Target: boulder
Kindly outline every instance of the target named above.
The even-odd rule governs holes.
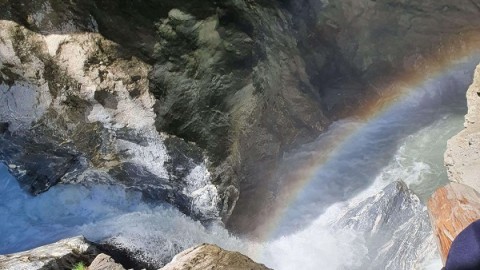
[[[125,270],[125,269],[122,265],[118,264],[109,256],[105,254],[101,253],[94,260],[90,265],[87,270]]]
[[[160,270],[203,270],[207,269],[228,270],[267,270],[270,269],[261,264],[258,264],[249,258],[237,252],[232,252],[224,250],[214,245],[205,244],[195,247],[186,250],[174,257],[172,261]]]
[[[450,184],[437,190],[428,202],[428,209],[434,233],[437,239],[438,244],[443,262],[445,262],[452,243],[456,236],[464,229],[473,222],[480,219],[480,194],[471,187],[457,183],[450,183]]]
[[[98,253],[97,249],[83,237],[75,237],[73,238],[65,239],[52,244],[39,247],[28,251],[5,255],[0,255],[0,269],[5,270],[33,270],[44,269],[55,270],[72,269],[78,262],[89,263],[93,260]]]

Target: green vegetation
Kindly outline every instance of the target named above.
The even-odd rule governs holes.
[[[87,268],[84,264],[83,262],[79,262],[81,263],[77,263],[72,270],[87,270]]]

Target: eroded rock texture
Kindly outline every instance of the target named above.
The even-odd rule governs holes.
[[[425,206],[415,194],[402,182],[394,182],[386,187],[378,194],[365,200],[345,214],[336,225],[338,229],[349,228],[361,233],[365,240],[368,251],[359,269],[418,269],[422,264],[429,260],[429,255],[436,249],[427,212]]]
[[[457,183],[452,183],[442,188],[438,189],[430,199],[428,203],[429,212],[433,227],[435,236],[436,236],[440,252],[443,262],[445,262],[452,243],[456,236],[461,232],[469,225],[480,218],[480,194],[471,187]]]
[[[57,183],[108,184],[120,184],[132,189],[142,191],[146,200],[165,201],[174,204],[185,213],[202,220],[219,219],[220,204],[216,187],[211,183],[206,160],[201,149],[194,145],[158,132],[155,128],[154,98],[148,90],[148,73],[152,68],[135,57],[123,56],[118,45],[95,33],[84,33],[64,35],[41,35],[11,21],[1,21],[0,41],[2,80],[0,86],[1,101],[0,118],[9,126],[0,137],[0,159],[6,162],[24,189],[33,194],[44,192]],[[185,156],[181,171],[177,171],[178,165],[167,166],[176,161],[174,152],[180,147],[190,150]]]
[[[80,262],[88,263],[93,261],[98,253],[97,249],[82,237],[77,237],[73,238],[67,239],[31,250],[23,252],[7,255],[0,255],[0,269],[9,270],[30,270],[47,269],[56,270],[73,269],[74,265]]]
[[[115,182],[144,192],[145,199],[172,203],[194,218],[205,221],[230,219],[230,226],[238,232],[253,231],[256,219],[265,213],[272,197],[270,188],[282,154],[295,145],[311,140],[324,130],[329,120],[350,112],[364,100],[366,94],[380,94],[391,77],[400,72],[428,69],[431,55],[457,56],[459,50],[469,50],[479,31],[478,4],[474,1],[393,1],[389,0],[363,1],[260,1],[238,0],[216,1],[159,0],[79,1],[35,0],[31,1],[0,0],[1,39],[0,133],[2,138],[0,155],[27,190],[36,195],[57,183]]]
[[[445,162],[450,180],[464,184],[472,187],[478,191],[480,191],[480,176],[479,172],[480,164],[480,82],[480,67],[477,67],[473,84],[470,87],[467,92],[468,112],[465,118],[465,129],[448,141],[448,146],[445,155]]]
[[[448,141],[447,148],[444,158],[448,173],[449,179],[452,183],[442,188],[438,189],[430,199],[428,205],[429,212],[434,231],[442,259],[445,263],[452,242],[459,233],[469,225],[480,218],[480,183],[479,179],[480,171],[480,153],[479,149],[480,135],[480,126],[478,122],[480,99],[479,93],[480,89],[479,78],[480,80],[480,67],[476,68],[474,80],[467,92],[468,113],[465,118],[465,129]]]
[[[252,270],[266,270],[270,269],[262,265],[256,263],[247,257],[237,252],[230,252],[213,245],[204,244],[200,246],[188,249],[176,256],[171,262],[160,270],[202,270],[207,269],[230,270],[243,270],[247,269]]]
[[[259,183],[269,178],[283,149],[294,143],[313,138],[323,129],[327,121],[323,115],[318,97],[310,83],[292,31],[292,18],[275,3],[268,4],[239,1],[214,2],[168,1],[65,2],[45,0],[19,4],[15,1],[0,1],[2,24],[2,88],[1,95],[2,157],[26,189],[36,195],[59,182],[113,181],[144,192],[147,199],[164,200],[176,205],[184,212],[201,220],[226,219],[232,213],[241,188],[247,196],[251,193],[263,195],[265,190]],[[33,162],[42,156],[42,163]]]
[[[125,270],[125,268],[121,265],[116,263],[111,257],[103,253],[98,255],[88,267],[89,270]]]

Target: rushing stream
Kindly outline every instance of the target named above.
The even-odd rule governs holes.
[[[334,224],[348,210],[394,181],[402,180],[424,201],[438,187],[447,182],[443,158],[447,140],[461,130],[466,109],[464,94],[471,81],[474,66],[473,62],[459,65],[432,81],[427,82],[408,99],[382,116],[372,120],[345,119],[335,123],[316,141],[284,157],[293,171],[303,166],[302,162],[323,149],[336,147],[331,145],[340,134],[348,133],[355,134],[351,140],[325,159],[313,175],[308,187],[301,190],[275,226],[271,237],[261,243],[255,243],[231,236],[225,229],[218,227],[206,228],[168,205],[153,205],[142,202],[140,194],[120,187],[110,186],[57,185],[41,195],[33,197],[23,192],[14,178],[9,175],[6,165],[0,167],[0,255],[28,249],[64,238],[81,234],[92,240],[97,241],[108,238],[119,244],[143,252],[145,257],[166,262],[180,250],[204,242],[215,243],[227,249],[241,251],[272,268],[281,270],[302,269],[357,269],[370,248],[356,230],[336,228]],[[439,269],[439,262],[434,248],[423,251],[423,258],[418,258],[417,268]]]

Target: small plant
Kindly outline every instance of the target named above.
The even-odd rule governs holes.
[[[87,268],[84,264],[83,262],[78,262],[80,263],[75,264],[72,270],[87,270]]]

